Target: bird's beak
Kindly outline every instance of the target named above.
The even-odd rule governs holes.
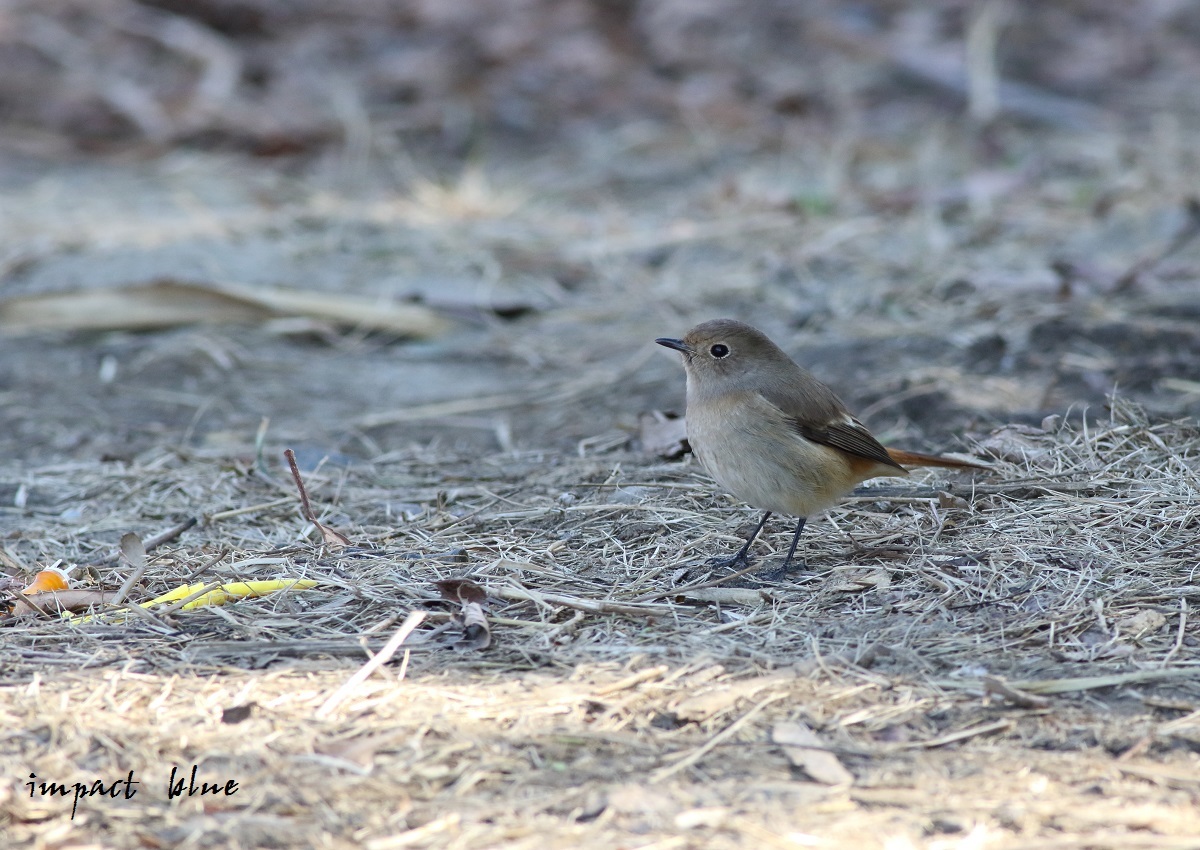
[[[682,340],[671,338],[658,338],[654,341],[659,345],[679,351],[685,354],[692,354],[692,348]]]

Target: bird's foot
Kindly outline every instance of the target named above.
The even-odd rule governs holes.
[[[789,562],[785,561],[777,565],[766,567],[751,574],[752,578],[762,582],[777,583],[781,582],[793,575],[807,570],[807,563],[801,559],[793,559]]]
[[[720,570],[742,571],[750,567],[754,560],[745,553],[740,552],[730,556],[708,558],[705,563],[709,567]]]

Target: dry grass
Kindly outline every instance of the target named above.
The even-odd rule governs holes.
[[[224,465],[164,452],[129,465],[70,464],[6,473],[4,482],[26,485],[27,508],[6,510],[8,566],[101,562],[130,529],[147,537],[189,515],[204,515],[198,527],[156,550],[133,601],[148,599],[185,581],[316,578],[319,589],[182,612],[85,623],[22,619],[0,625],[1,823],[7,846],[296,847],[927,847],[931,848],[1200,847],[1200,630],[1196,627],[1199,429],[1185,424],[1149,424],[1121,403],[1101,427],[1007,428],[980,441],[997,458],[995,475],[951,482],[934,474],[867,490],[813,525],[804,544],[808,568],[781,585],[730,587],[704,566],[704,557],[729,549],[751,515],[684,467],[613,452],[582,458],[535,454],[474,457],[395,455],[348,471],[325,469],[307,476],[322,521],[350,536],[353,547],[331,552],[311,542],[287,491],[231,458]],[[467,574],[489,589],[493,648],[475,653],[450,649],[457,630],[431,580]],[[810,725],[856,777],[851,787],[813,783],[771,740],[772,725],[793,719]],[[432,614],[404,651],[325,715],[319,709],[417,607]],[[70,799],[28,796],[26,776],[67,783],[124,778],[130,769],[143,784],[133,799],[85,798],[72,822]],[[167,800],[169,770],[196,764],[202,779],[238,780],[235,796]],[[104,588],[119,588],[129,569],[114,561],[87,570]],[[765,563],[779,556],[789,532],[781,523],[757,547]],[[224,709],[255,703],[244,723],[221,722]]]
[[[64,561],[83,585],[147,600],[185,583],[307,578],[319,586],[221,606],[165,612],[129,608],[73,624],[48,617],[0,620],[0,847],[854,848],[1200,848],[1194,130],[1187,41],[1174,38],[1173,11],[1142,28],[1043,28],[1073,51],[1049,53],[1076,81],[1110,79],[1112,131],[1061,134],[1001,122],[983,130],[909,83],[884,84],[894,68],[920,69],[896,54],[869,60],[863,74],[803,59],[842,85],[800,91],[804,113],[732,137],[711,112],[695,107],[684,131],[651,122],[581,139],[577,149],[489,158],[450,177],[419,169],[406,137],[367,99],[312,89],[336,108],[344,145],[330,180],[198,153],[82,171],[74,162],[0,191],[0,283],[8,296],[191,274],[250,285],[288,285],[380,299],[429,298],[465,323],[450,338],[398,347],[358,334],[308,329],[327,349],[282,328],[0,341],[0,572],[20,587],[39,566]],[[723,313],[760,324],[845,395],[884,439],[945,444],[966,422],[1039,421],[1046,412],[1098,401],[1114,384],[1155,412],[1117,403],[1111,422],[1001,429],[975,447],[995,458],[995,473],[974,480],[928,473],[882,482],[811,524],[802,548],[808,567],[776,585],[725,581],[704,559],[728,552],[750,526],[753,512],[715,490],[689,465],[658,463],[623,450],[638,410],[679,403],[681,378],[675,361],[649,341]],[[347,470],[331,464],[306,476],[320,521],[348,535],[352,545],[322,547],[279,469],[260,474],[250,446],[229,449],[269,411],[280,436],[270,454],[313,449],[374,457]],[[453,648],[461,630],[432,581],[468,575],[487,589],[492,645],[485,652]],[[25,782],[139,781],[133,799],[30,797]],[[780,730],[805,726],[855,778],[850,785],[820,783],[802,746],[782,746]],[[171,768],[237,782],[237,794],[168,799]],[[153,549],[144,573],[114,556],[129,531],[145,539],[195,517],[186,532]],[[409,643],[372,673],[375,660],[414,610],[429,614]],[[764,566],[777,562],[790,537],[787,523],[771,524],[755,550]],[[1143,49],[1106,51],[1105,44],[1155,45],[1150,83],[1123,69]],[[753,51],[689,50],[689,63],[744,61]],[[987,44],[972,47],[973,83],[988,82]],[[264,126],[237,118],[234,139],[254,139]],[[447,143],[457,146],[439,97],[430,92]],[[339,69],[351,79],[372,67],[364,56]]]

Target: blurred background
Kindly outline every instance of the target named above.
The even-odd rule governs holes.
[[[8,0],[0,6],[0,453],[15,459],[132,460],[163,445],[200,458],[248,451],[265,416],[273,439],[335,459],[380,458],[395,452],[548,449],[599,453],[637,445],[639,412],[682,408],[682,369],[650,340],[722,314],[757,323],[836,389],[884,439],[952,448],[956,438],[1011,421],[1037,428],[1047,414],[1101,416],[1113,390],[1165,418],[1200,412],[1199,236],[1200,5],[1183,0],[916,2],[724,0],[363,0]]]

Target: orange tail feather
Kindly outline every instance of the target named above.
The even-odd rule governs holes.
[[[911,466],[942,467],[954,469],[978,469],[985,470],[991,468],[982,464],[940,456],[891,448],[886,448],[887,453],[894,462],[906,467]]]

